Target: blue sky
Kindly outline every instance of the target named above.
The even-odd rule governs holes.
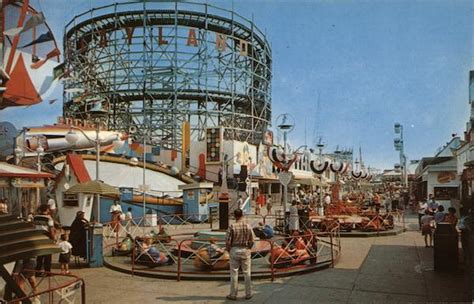
[[[266,32],[273,51],[272,109],[274,118],[284,112],[292,113],[297,122],[296,128],[289,136],[293,146],[307,143],[311,146],[321,134],[327,144],[327,150],[333,150],[337,145],[357,149],[362,146],[364,160],[368,165],[387,169],[399,160],[393,145],[393,124],[398,121],[404,125],[406,154],[410,160],[433,155],[437,148],[448,141],[453,133],[462,134],[469,114],[468,93],[468,71],[474,68],[474,17],[474,1],[324,1],[274,0],[258,1],[242,0],[233,2],[234,10],[242,15],[253,19],[257,26]],[[33,5],[43,11],[60,44],[62,39],[64,25],[73,15],[108,1],[75,1],[73,7],[64,0],[31,0]],[[25,109],[11,109],[0,112],[0,119],[13,122],[17,127],[36,125],[53,122],[62,112],[62,105],[60,101],[52,105],[45,103]],[[231,1],[209,1],[231,9]],[[55,94],[61,98],[59,89]]]

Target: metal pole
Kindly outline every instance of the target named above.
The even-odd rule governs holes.
[[[144,136],[143,151],[143,174],[142,178],[143,186],[143,217],[145,220],[146,210],[146,184],[145,186],[146,180],[146,135]]]
[[[100,128],[99,120],[97,120],[96,125],[96,137],[95,141],[96,147],[96,181],[99,181],[99,173],[100,153],[100,140],[99,136]],[[96,194],[97,210],[97,220],[100,224],[100,194]]]
[[[40,199],[40,189],[38,186],[36,189],[36,205],[34,209],[38,208],[41,204]],[[37,151],[37,170],[39,174],[41,171],[41,152],[39,151]],[[27,212],[31,212],[31,209],[30,210]],[[31,204],[30,203],[30,208],[31,208]],[[37,148],[41,147],[41,145]]]
[[[284,211],[286,215],[287,209],[288,198],[287,191],[287,185],[283,185],[284,195]],[[285,157],[286,159],[287,141],[287,132],[285,131],[283,131],[284,143],[284,149],[283,147]]]
[[[324,215],[324,211],[323,194],[323,181],[322,176],[323,178],[323,172],[321,175],[321,183],[319,187],[320,187],[319,200],[318,213],[321,217],[322,216]],[[319,148],[319,157],[322,164],[323,159],[322,158],[322,148]],[[322,214],[319,214],[319,208],[321,208],[322,212]]]
[[[400,159],[400,165],[403,166],[402,169],[402,185],[406,187],[407,185],[406,179],[407,181],[406,174],[406,161],[404,153],[404,146],[403,129],[403,125],[400,125],[400,136],[401,140]]]

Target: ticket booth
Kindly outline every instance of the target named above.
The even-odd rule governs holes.
[[[183,191],[183,214],[185,218],[191,221],[201,222],[207,220],[209,217],[209,208],[212,207],[212,203],[208,202],[212,199],[212,195],[213,183],[193,183],[195,184],[179,185],[178,188]]]

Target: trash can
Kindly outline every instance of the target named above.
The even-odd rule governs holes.
[[[103,265],[103,227],[101,223],[97,223],[89,227],[88,234],[88,253],[87,260],[89,267],[93,268],[102,267]]]
[[[451,224],[447,223],[438,223],[436,229],[434,233],[434,267],[435,271],[456,271],[458,266],[458,234],[455,228]]]
[[[150,227],[156,227],[157,225],[157,214],[152,212],[152,210],[150,210],[146,213],[145,218],[145,226]]]

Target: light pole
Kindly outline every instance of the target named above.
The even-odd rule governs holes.
[[[319,197],[319,204],[318,208],[322,208],[322,213],[324,213],[323,195],[322,180],[323,175],[321,175],[321,181]],[[319,160],[321,164],[323,161],[322,152],[325,146],[320,137],[319,143],[318,141],[317,147],[319,151]]]
[[[278,129],[283,132],[283,136],[284,142],[283,153],[286,161],[287,157],[287,134],[292,131],[293,131],[294,127],[294,120],[289,114],[285,113],[278,116],[276,120]],[[288,208],[288,197],[287,193],[288,183],[282,183],[284,192],[284,198],[283,200],[285,214],[287,212]],[[288,120],[292,120],[291,122]]]
[[[36,150],[37,154],[37,171],[40,172],[41,172],[42,167],[41,160],[41,155],[43,154],[44,150],[44,149],[39,141],[38,139],[38,141],[39,145]],[[38,186],[36,189],[36,203],[35,210],[41,204],[40,201],[40,189]]]
[[[22,218],[22,192],[20,187],[18,187],[17,190],[17,194],[18,204],[12,204],[12,210],[12,214],[19,214],[19,218]],[[23,151],[20,147],[17,146],[14,151],[15,155],[15,164],[18,165],[19,165],[24,152]],[[19,210],[13,210],[14,208],[13,209],[14,206],[18,206],[19,208]]]
[[[99,181],[99,176],[100,150],[100,146],[101,142],[99,134],[100,132],[100,127],[99,122],[97,122],[95,131],[96,135],[96,139],[91,139],[84,131],[84,130],[78,127],[74,126],[70,126],[70,131],[66,134],[65,139],[70,145],[75,145],[79,139],[79,136],[72,130],[77,130],[81,132],[84,137],[91,143],[95,144],[96,160],[96,181]],[[96,194],[97,210],[97,219],[100,223],[100,194]]]
[[[404,146],[403,131],[403,127],[404,126],[399,123],[395,123],[394,126],[394,130],[395,134],[400,134],[400,138],[394,138],[394,146],[396,151],[400,151],[399,152],[401,171],[401,175],[402,173],[401,180],[402,183],[406,188],[408,185],[407,171],[406,164],[406,157],[404,153]]]

